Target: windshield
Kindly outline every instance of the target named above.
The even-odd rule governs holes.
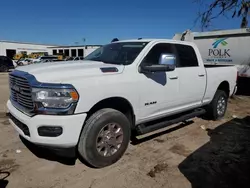
[[[119,43],[113,43],[105,45],[97,49],[93,52],[84,58],[84,60],[101,61],[105,63],[118,64],[128,65],[132,63],[142,50],[147,44],[147,42],[121,42]]]

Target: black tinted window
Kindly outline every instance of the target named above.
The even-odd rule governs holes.
[[[169,54],[173,54],[173,48],[172,44],[158,43],[160,44],[156,44],[149,52],[146,56],[143,61],[143,63],[148,64],[158,64],[159,62],[159,61],[161,54],[165,53]]]
[[[56,55],[57,54],[57,50],[53,50],[53,55]]]
[[[186,45],[176,44],[175,47],[176,45],[177,53],[177,67],[191,67],[198,66],[198,62],[196,54],[193,48],[193,47]]]
[[[121,64],[128,65],[132,63],[133,63],[136,58],[147,44],[147,42],[115,42],[117,43],[113,43],[105,45],[97,49],[84,58],[87,60],[97,61],[101,61],[105,63]]]

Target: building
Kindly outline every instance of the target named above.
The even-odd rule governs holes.
[[[47,52],[50,54],[52,54],[52,49],[49,47],[56,47],[56,45],[37,44],[33,43],[19,42],[9,41],[0,40],[0,56],[7,56],[11,58],[13,58],[15,54],[16,54],[20,53],[25,52],[28,54],[32,53],[33,52]]]
[[[64,46],[55,45],[43,44],[30,43],[22,42],[18,42],[10,41],[0,40],[0,56],[7,56],[12,59],[13,58],[15,54],[24,53],[28,54],[36,52],[46,52],[50,55],[65,54],[63,55],[73,57],[77,56],[81,56],[85,57],[96,49],[102,46],[100,45],[94,45]]]
[[[96,49],[102,46],[100,45],[83,45],[79,46],[80,45],[76,46],[62,46],[50,47],[48,48],[52,49],[52,53],[53,55],[60,54],[64,54],[66,56],[74,57],[78,56],[82,56],[85,57]]]

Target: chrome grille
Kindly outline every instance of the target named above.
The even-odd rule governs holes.
[[[34,109],[34,105],[32,99],[31,88],[26,78],[19,77],[11,75],[9,76],[10,92],[10,97],[11,101],[12,101],[27,109],[28,110],[32,110]]]

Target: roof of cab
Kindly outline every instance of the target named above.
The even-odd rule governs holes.
[[[194,43],[186,41],[175,40],[169,39],[131,39],[127,40],[120,40],[112,43],[127,42],[167,42],[172,43],[185,44],[190,45],[194,44]]]

